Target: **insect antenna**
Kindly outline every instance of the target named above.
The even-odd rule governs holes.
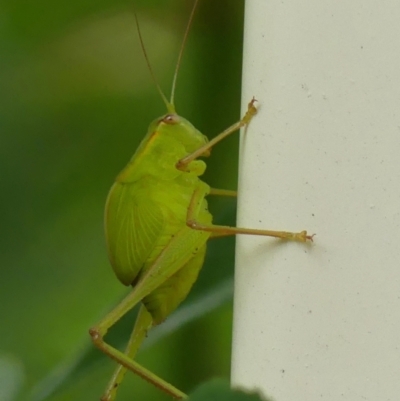
[[[173,78],[171,93],[171,97],[169,102],[170,103],[168,104],[174,108],[174,97],[176,85],[177,78],[180,66],[183,53],[187,39],[191,24],[192,24],[193,17],[199,0],[195,0],[189,19],[184,35],[179,54]]]
[[[134,12],[134,15],[136,23],[137,30],[141,47],[149,70],[152,78],[161,97],[166,106],[169,113],[175,113],[175,107],[172,100],[170,103],[165,95],[160,86],[157,80],[148,57],[144,44],[138,19],[136,12]]]

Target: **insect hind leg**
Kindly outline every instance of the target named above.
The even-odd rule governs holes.
[[[152,317],[142,304],[138,313],[136,321],[125,351],[125,355],[133,360],[140,346],[147,334],[147,331],[151,328],[153,321]],[[122,365],[118,365],[113,374],[101,399],[101,401],[112,401],[115,399],[119,386],[123,380],[128,368]]]

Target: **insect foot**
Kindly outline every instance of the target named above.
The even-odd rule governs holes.
[[[308,240],[312,242],[313,242],[313,237],[317,234],[307,235],[307,231],[303,231],[299,233],[298,233],[296,238],[293,239],[298,240],[305,242]]]
[[[253,96],[251,100],[248,104],[248,110],[252,115],[253,113],[253,115],[257,113],[257,109],[255,105],[258,101],[254,96]]]
[[[315,232],[314,234],[307,236],[306,235],[306,239],[311,241],[311,242],[315,241],[313,239],[314,236],[316,236]]]

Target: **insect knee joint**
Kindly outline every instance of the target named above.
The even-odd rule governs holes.
[[[97,345],[101,343],[103,343],[103,337],[100,331],[97,327],[92,327],[91,329],[90,327],[89,333],[94,344]]]
[[[199,226],[198,222],[195,220],[187,220],[186,223],[187,226],[193,229],[197,229]]]

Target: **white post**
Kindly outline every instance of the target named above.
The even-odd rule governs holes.
[[[306,1],[250,0],[246,2],[243,102],[243,111],[253,95],[259,100],[259,112],[242,138],[238,226],[294,231],[306,229],[317,234],[312,245],[285,243],[261,237],[241,236],[237,237],[237,252],[232,373],[232,385],[251,389],[258,388],[278,401],[323,401],[400,400],[400,1],[394,0],[380,1]]]

